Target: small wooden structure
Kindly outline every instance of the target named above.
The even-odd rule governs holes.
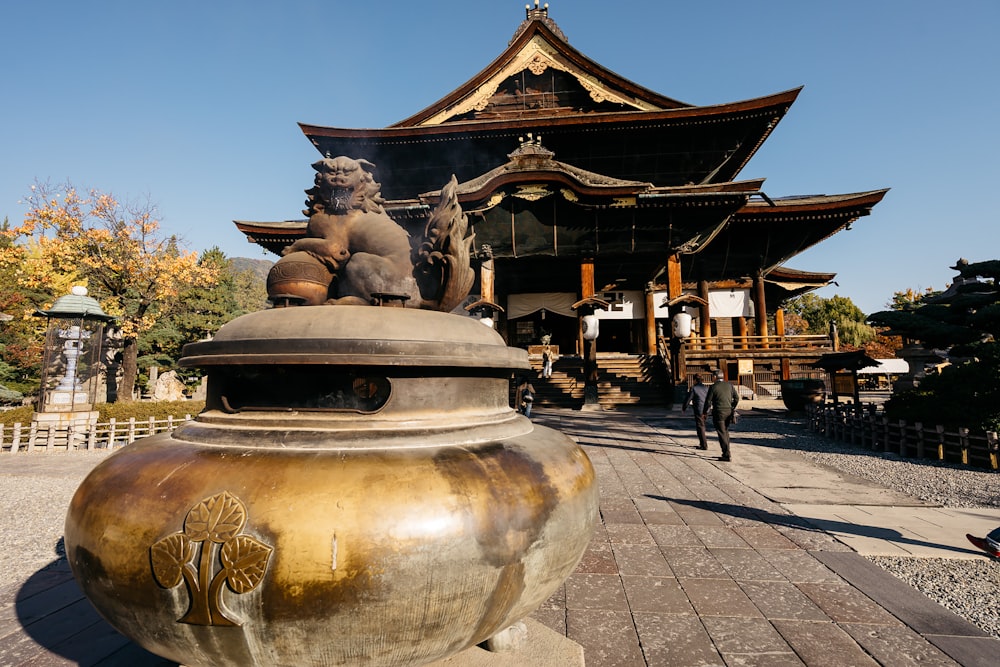
[[[864,368],[879,366],[879,362],[869,356],[863,351],[842,352],[824,354],[816,361],[811,364],[812,367],[824,370],[829,374],[829,383],[834,403],[838,403],[840,396],[851,396],[855,404],[860,404],[858,371]]]

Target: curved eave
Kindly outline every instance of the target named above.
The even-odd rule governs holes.
[[[873,207],[883,198],[887,190],[877,190],[861,193],[814,196],[780,200],[769,203],[756,200],[743,206],[719,234],[686,261],[685,275],[697,280],[723,280],[755,275],[760,270],[767,276],[794,257],[844,229],[859,217],[868,215]],[[806,286],[805,292],[819,286]]]
[[[539,36],[564,57],[581,70],[630,96],[661,108],[689,107],[690,105],[662,95],[639,85],[598,64],[578,51],[549,29],[542,21],[534,20],[516,36],[507,49],[476,75],[448,95],[419,112],[392,125],[395,128],[416,126],[437,114],[455,105],[478,89],[496,73],[501,70],[521,52],[534,37]]]
[[[774,199],[769,202],[753,200],[737,213],[739,218],[757,219],[777,217],[786,218],[790,216],[807,218],[828,213],[842,214],[853,209],[859,211],[858,215],[867,215],[873,207],[881,201],[889,190],[889,188],[865,192],[834,195],[816,195],[783,199]]]
[[[373,141],[397,142],[426,140],[440,141],[443,135],[453,135],[457,139],[464,139],[481,134],[491,134],[501,131],[536,131],[543,134],[547,128],[560,128],[614,125],[675,125],[717,123],[747,115],[757,116],[766,113],[773,115],[775,123],[782,117],[801,91],[801,87],[763,97],[717,105],[648,111],[637,111],[536,117],[520,120],[500,120],[462,121],[425,126],[391,126],[387,128],[342,128],[298,123],[301,130],[312,142],[313,138],[367,139]]]

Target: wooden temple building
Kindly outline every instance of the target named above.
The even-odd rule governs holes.
[[[794,102],[800,89],[727,104],[695,106],[655,93],[603,67],[572,47],[544,7],[534,4],[505,50],[478,74],[433,105],[385,129],[355,129],[299,124],[321,155],[363,158],[375,164],[389,216],[418,236],[445,183],[455,174],[459,183],[459,200],[474,230],[479,278],[466,305],[496,304],[497,309],[470,307],[469,316],[489,314],[508,343],[536,353],[546,340],[559,355],[558,367],[570,376],[585,351],[581,303],[599,306],[598,366],[610,373],[616,359],[630,358],[646,372],[662,361],[668,385],[685,386],[693,373],[721,371],[760,394],[782,379],[815,374],[810,364],[836,347],[830,336],[785,336],[782,302],[830,283],[836,274],[792,269],[785,262],[870,213],[887,190],[835,195],[768,197],[762,190],[763,179],[736,180]],[[306,221],[236,223],[248,240],[276,253],[305,233]]]

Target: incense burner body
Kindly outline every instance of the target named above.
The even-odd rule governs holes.
[[[589,541],[598,506],[594,472],[584,452],[560,432],[534,425],[508,407],[509,373],[527,366],[524,352],[507,348],[495,333],[470,318],[410,309],[327,306],[277,309],[245,316],[225,326],[215,340],[188,346],[184,363],[209,369],[209,396],[205,413],[176,431],[137,442],[99,464],[75,494],[66,522],[67,554],[76,579],[98,610],[118,629],[152,652],[186,665],[412,665],[444,658],[487,639],[534,611],[571,574]]]

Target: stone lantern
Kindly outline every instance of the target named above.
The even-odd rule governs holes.
[[[36,315],[47,318],[48,322],[44,352],[40,393],[34,421],[52,427],[86,427],[96,422],[97,414],[93,409],[101,366],[101,351],[105,324],[115,318],[105,314],[98,302],[89,296],[84,286],[74,286],[69,294],[58,298],[50,309],[36,311]]]

